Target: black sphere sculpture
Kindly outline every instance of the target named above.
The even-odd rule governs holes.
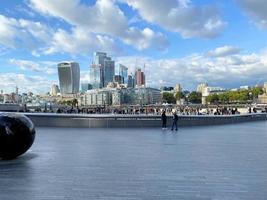
[[[34,141],[35,137],[35,130],[34,125],[30,119],[25,116],[21,114],[5,113],[0,113],[0,158],[5,159],[13,159],[20,155],[24,153],[30,148]]]

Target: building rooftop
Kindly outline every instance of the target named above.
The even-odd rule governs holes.
[[[6,161],[0,161],[0,200],[11,200],[66,199],[178,199],[265,199],[267,195],[266,185],[267,181],[267,121],[231,125],[189,128],[181,128],[178,132],[164,131],[160,129],[110,129],[56,128],[37,128],[36,140],[32,148],[24,155],[14,160]]]

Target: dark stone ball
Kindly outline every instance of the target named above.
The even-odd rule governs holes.
[[[24,153],[30,148],[34,141],[35,137],[35,130],[34,125],[30,119],[25,116],[21,114],[5,113],[0,113],[0,158],[5,159],[12,159]]]

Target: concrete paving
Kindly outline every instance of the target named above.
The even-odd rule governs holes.
[[[128,199],[132,200],[139,199],[181,199],[218,200],[255,199],[260,200],[267,199],[267,121],[238,124],[203,127],[192,127],[180,128],[177,133],[169,130],[164,131],[155,128],[139,129],[121,129],[51,128],[37,128],[36,140],[31,150],[16,160],[0,161],[0,199],[4,200],[75,199],[111,199],[122,200]]]

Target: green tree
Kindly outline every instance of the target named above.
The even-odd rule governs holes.
[[[172,93],[164,92],[163,95],[163,102],[171,103],[172,104],[176,102],[176,100],[173,94]]]
[[[191,103],[201,103],[202,94],[198,92],[194,91],[190,93],[188,97],[188,101]]]
[[[218,95],[219,99],[220,102],[223,103],[229,103],[229,93],[227,92],[228,93],[223,93]]]
[[[240,90],[238,94],[238,100],[237,98],[238,102],[245,103],[249,100],[249,91],[247,90]]]
[[[206,101],[213,104],[214,103],[218,103],[219,101],[219,95],[217,94],[210,94],[206,99]]]
[[[78,106],[78,100],[76,98],[72,100],[72,106]]]
[[[253,98],[258,98],[258,96],[263,94],[264,92],[262,87],[253,87],[250,92],[251,93]]]
[[[178,100],[180,100],[184,98],[186,96],[181,92],[177,92],[175,95],[175,99]]]

